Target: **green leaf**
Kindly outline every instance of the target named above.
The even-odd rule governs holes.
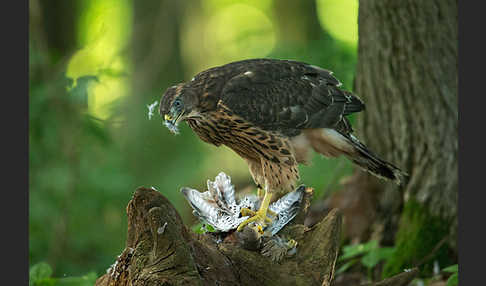
[[[451,275],[447,281],[446,286],[457,286],[458,284],[458,273],[453,273],[455,274]]]
[[[368,268],[372,268],[377,265],[380,261],[388,258],[392,256],[395,250],[394,248],[390,247],[384,247],[382,248],[377,248],[372,250],[362,257],[361,262],[364,266]]]
[[[32,266],[29,271],[29,279],[30,283],[28,284],[32,285],[37,282],[48,278],[52,275],[52,269],[48,264],[44,262],[40,262]]]
[[[201,222],[200,222],[197,224],[192,226],[192,229],[195,233],[202,234],[206,233],[206,231],[203,227],[203,223]]]
[[[456,265],[452,265],[447,267],[441,270],[445,272],[456,273],[458,272],[458,264],[454,264]]]
[[[205,228],[207,231],[208,232],[215,232],[216,230],[211,225],[207,224],[205,224]]]
[[[376,240],[372,240],[364,244],[360,244],[344,246],[343,249],[343,253],[344,254],[339,257],[338,261],[340,261],[360,255],[367,253],[373,249],[379,248],[378,247],[378,243]]]
[[[199,223],[193,226],[192,225],[192,229],[195,233],[202,234],[209,232],[216,232],[216,230],[210,225],[206,223],[200,222]]]
[[[358,261],[358,259],[353,259],[351,260],[350,260],[339,267],[339,268],[336,272],[336,274],[339,274],[344,272],[348,269]]]

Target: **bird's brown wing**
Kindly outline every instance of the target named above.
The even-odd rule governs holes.
[[[221,97],[221,104],[223,104],[233,112],[255,125],[266,130],[278,131],[287,136],[295,136],[304,128],[335,128],[347,123],[343,116],[363,110],[364,106],[361,100],[349,92],[339,89],[340,83],[330,71],[302,63],[290,61],[279,61],[277,62],[265,62],[258,64],[249,64],[246,70],[228,80],[222,91]]]

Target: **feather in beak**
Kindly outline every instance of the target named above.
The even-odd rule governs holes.
[[[178,113],[180,114],[174,119],[171,115],[167,114],[164,115],[164,125],[174,134],[179,134],[178,126],[178,122],[182,115],[182,113]]]

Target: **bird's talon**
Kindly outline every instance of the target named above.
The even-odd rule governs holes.
[[[243,216],[251,216],[251,217],[256,215],[256,212],[248,208],[243,208],[240,210],[240,214]]]
[[[266,217],[266,214],[262,214],[262,212],[258,211],[257,212],[253,212],[254,214],[252,217],[243,222],[238,226],[237,231],[242,231],[243,227],[252,222],[259,222],[259,224],[265,227],[268,224],[265,222],[272,222],[272,220],[270,218]]]
[[[272,195],[267,192],[266,192],[261,204],[260,208],[259,210],[255,212],[250,210],[246,208],[241,209],[240,213],[250,214],[253,216],[244,221],[238,226],[237,231],[242,231],[243,227],[252,222],[257,222],[264,227],[268,224],[266,222],[272,223],[272,219],[268,218],[267,216],[268,208]]]

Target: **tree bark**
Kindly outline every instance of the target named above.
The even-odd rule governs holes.
[[[437,1],[388,1],[362,0],[359,6],[359,38],[357,74],[355,84],[356,93],[365,101],[367,110],[359,115],[357,129],[360,136],[371,149],[410,174],[410,179],[401,193],[396,186],[380,182],[368,176],[359,175],[358,184],[371,181],[380,188],[378,218],[384,226],[383,243],[398,245],[398,249],[407,250],[407,254],[400,258],[396,257],[385,269],[388,275],[397,272],[400,267],[408,268],[431,251],[443,237],[449,236],[449,248],[456,249],[458,169],[458,144],[457,49],[457,0]]]

